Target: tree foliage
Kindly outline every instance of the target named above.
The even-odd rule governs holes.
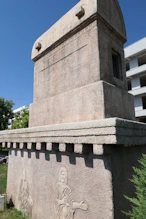
[[[130,180],[134,185],[136,190],[135,195],[137,195],[133,198],[132,198],[125,196],[127,201],[128,199],[132,206],[132,210],[128,212],[123,212],[131,219],[146,219],[146,155],[142,155],[142,157],[139,161],[140,165],[140,168],[133,167],[134,173],[134,174],[131,180]]]
[[[10,121],[13,117],[13,112],[12,108],[14,105],[13,101],[9,100],[5,100],[4,98],[0,97],[0,130],[4,130],[8,129],[9,124],[10,126]]]
[[[19,114],[15,113],[14,116],[14,118],[12,122],[12,129],[13,129],[27,128],[28,127],[29,117],[29,111],[25,109],[23,109]]]

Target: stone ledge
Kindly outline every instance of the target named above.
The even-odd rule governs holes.
[[[109,118],[109,119],[90,121],[86,122],[74,123],[62,124],[46,126],[30,128],[25,129],[2,131],[0,133],[0,142],[3,143],[3,147],[10,147],[23,149],[25,144],[27,144],[27,149],[32,149],[32,143],[36,144],[35,150],[41,150],[41,143],[47,143],[47,149],[52,148],[52,143],[57,143],[60,150],[65,152],[66,148],[65,144],[78,144],[78,146],[81,144],[103,145],[122,145],[126,146],[145,145],[146,143],[146,124],[117,118]]]

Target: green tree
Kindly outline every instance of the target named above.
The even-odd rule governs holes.
[[[12,122],[12,129],[13,129],[27,128],[28,127],[29,119],[29,110],[23,109],[19,114],[15,113],[14,116],[14,118]]]
[[[9,124],[10,126],[10,121],[13,117],[13,112],[12,108],[14,105],[13,101],[9,100],[5,100],[4,98],[0,97],[0,130],[4,130],[8,129]]]
[[[132,210],[128,212],[123,212],[131,219],[146,219],[146,155],[142,155],[142,158],[138,161],[140,164],[140,168],[133,167],[134,173],[131,180],[130,180],[134,185],[136,190],[134,199],[126,196],[125,196],[127,200],[131,203],[132,209]]]

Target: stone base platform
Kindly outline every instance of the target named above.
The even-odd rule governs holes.
[[[146,153],[146,124],[116,118],[78,123],[55,125],[16,130],[6,131],[0,132],[0,141],[4,147],[9,148],[9,160],[8,179],[7,192],[8,198],[12,197],[15,206],[30,215],[32,219],[58,219],[62,218],[75,219],[120,219],[118,218],[127,219],[120,210],[129,210],[129,204],[123,195],[133,196],[134,192],[134,188],[129,180],[133,173],[132,166],[138,166],[137,160],[141,157],[142,153]]]

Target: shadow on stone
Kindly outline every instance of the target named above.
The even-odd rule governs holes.
[[[40,157],[40,151],[35,151],[36,160],[37,159],[41,158]]]
[[[21,157],[24,157],[24,150],[21,150]]]
[[[45,151],[45,159],[48,161],[50,161],[50,155],[49,151]]]
[[[15,156],[17,156],[17,149],[14,150]]]
[[[30,160],[31,156],[31,152],[32,151],[28,150],[28,157]]]
[[[56,161],[58,162],[62,162],[62,156],[60,152],[56,152]]]
[[[76,158],[74,154],[68,153],[69,160],[70,164],[75,165],[76,165]]]

